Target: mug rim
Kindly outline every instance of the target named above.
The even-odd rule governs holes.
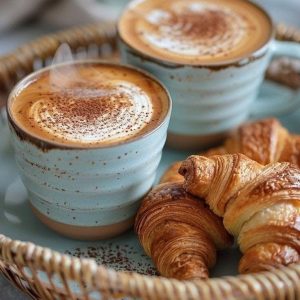
[[[43,150],[59,149],[64,150],[86,150],[109,149],[133,143],[148,137],[161,128],[168,120],[171,114],[172,106],[172,99],[169,91],[161,81],[150,73],[134,66],[127,64],[106,61],[99,59],[80,59],[82,60],[69,61],[47,66],[31,73],[20,80],[14,87],[9,94],[6,107],[7,117],[8,115],[8,121],[10,125],[21,140],[27,140]],[[53,68],[71,64],[98,64],[106,66],[121,67],[135,71],[145,76],[158,84],[166,95],[167,105],[167,110],[163,117],[155,127],[141,135],[138,135],[127,140],[105,145],[88,146],[80,145],[70,145],[48,140],[31,133],[27,130],[18,124],[16,120],[15,120],[11,111],[12,98],[29,82],[42,73],[48,71]]]
[[[129,7],[133,3],[128,3],[123,10],[118,19],[117,26],[117,36],[119,40],[131,50],[133,51],[143,59],[163,66],[167,66],[175,68],[185,67],[202,68],[224,68],[232,66],[240,65],[240,63],[254,56],[259,55],[264,48],[274,39],[275,35],[275,26],[272,18],[270,14],[260,5],[250,0],[243,0],[243,2],[246,2],[254,6],[264,14],[268,20],[271,28],[269,37],[264,44],[250,53],[237,58],[222,62],[221,62],[197,63],[194,64],[186,62],[185,63],[175,62],[167,59],[163,59],[144,53],[131,45],[122,37],[120,27],[121,20],[123,16]],[[140,0],[132,0],[132,2],[139,2]],[[141,0],[144,1],[148,0]]]

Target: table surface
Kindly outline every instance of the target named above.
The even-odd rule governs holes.
[[[19,28],[13,29],[7,32],[0,34],[0,55],[4,54],[12,50],[21,44],[27,41],[46,33],[51,32],[59,28],[52,27],[48,25],[44,25],[29,23],[28,24]],[[283,6],[281,0],[255,0],[267,8],[271,8],[271,13],[276,20],[280,22],[284,22],[295,26],[300,27],[300,18],[299,20],[300,7],[299,0],[288,0],[283,3],[286,5],[285,9],[278,9],[279,6]],[[29,298],[13,286],[5,279],[0,274],[0,299],[11,300],[28,300]]]

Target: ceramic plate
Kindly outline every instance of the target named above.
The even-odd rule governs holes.
[[[85,242],[68,239],[56,234],[40,223],[32,213],[28,204],[26,191],[18,175],[11,147],[6,142],[9,134],[8,130],[3,128],[3,123],[0,127],[0,233],[14,239],[33,242],[38,245],[48,247],[54,250],[79,257],[86,257],[93,258],[99,263],[118,270],[136,271],[142,274],[156,274],[156,271],[151,261],[144,253],[133,231],[130,231],[116,238],[104,241],[90,242]],[[212,276],[233,275],[237,273],[237,264],[240,257],[240,253],[237,249],[233,248],[219,254],[219,259],[217,265],[212,271]],[[159,178],[167,167],[174,161],[183,159],[192,153],[173,151],[175,150],[165,149],[161,163],[158,170],[158,174],[157,178]],[[300,133],[300,109],[293,108],[293,112],[280,118],[282,122],[291,132]],[[286,88],[280,88],[279,86],[268,83],[265,87],[265,93],[277,94],[278,95],[287,93]]]

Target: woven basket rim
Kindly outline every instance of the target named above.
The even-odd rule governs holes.
[[[215,288],[221,291],[228,289],[228,284],[231,284],[232,292],[237,292],[241,286],[248,282],[250,286],[256,284],[256,280],[261,280],[271,278],[275,275],[280,277],[294,273],[300,273],[300,263],[292,264],[288,266],[280,266],[270,271],[250,274],[242,274],[209,278],[205,280],[182,281],[175,279],[158,276],[146,275],[135,272],[118,271],[99,264],[92,258],[79,258],[37,245],[31,242],[26,242],[9,238],[0,233],[0,256],[8,263],[26,266],[26,261],[31,261],[39,262],[38,266],[40,271],[51,270],[54,272],[52,264],[53,260],[58,261],[60,265],[60,269],[70,274],[70,280],[75,280],[82,275],[83,279],[90,278],[95,276],[99,283],[104,279],[111,283],[104,288],[103,285],[95,286],[102,289],[113,291],[117,293],[124,293],[137,297],[142,296],[139,288],[145,288],[145,286],[156,286],[160,283],[163,287],[169,285],[175,294],[181,291],[185,291],[187,287],[196,289]],[[6,249],[4,257],[2,250]],[[69,271],[72,267],[72,272]]]
[[[293,285],[286,288],[296,288],[300,296],[300,287],[296,286],[300,276],[300,263],[287,266],[282,266],[273,270],[259,273],[233,276],[224,276],[217,278],[211,278],[207,280],[181,281],[157,276],[143,275],[136,272],[117,271],[98,264],[91,258],[77,258],[29,242],[12,239],[0,233],[0,271],[1,269],[1,261],[6,264],[24,267],[29,263],[39,270],[55,273],[58,269],[65,274],[71,280],[84,280],[88,286],[111,293],[122,293],[134,297],[146,297],[155,299],[160,296],[167,297],[182,295],[182,299],[188,295],[190,299],[209,299],[213,294],[216,300],[231,296],[240,299],[256,295],[269,295],[270,287],[263,282],[267,280],[274,283],[272,288],[276,287],[276,283],[280,279],[289,278]],[[56,47],[59,42],[72,35],[71,41],[76,40],[76,35],[83,36],[82,45],[86,44],[104,36],[111,40],[115,38],[114,25],[99,23],[46,36],[24,45],[4,57],[0,58],[0,80],[12,72],[17,65],[22,65],[25,56],[31,59],[40,55],[37,46],[48,43],[50,48]],[[300,42],[300,31],[286,30],[285,25],[278,25],[277,30],[279,37],[285,37],[290,40]],[[1,62],[5,66],[5,70],[1,74]],[[98,26],[102,26],[100,33]],[[49,51],[45,49],[42,54]]]

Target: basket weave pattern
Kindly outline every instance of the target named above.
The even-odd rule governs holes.
[[[176,280],[142,275],[135,273],[119,272],[100,266],[92,259],[81,259],[64,255],[46,248],[39,247],[31,243],[19,242],[0,234],[0,272],[20,289],[34,299],[93,299],[101,294],[101,299],[110,299],[126,297],[136,297],[146,299],[235,299],[300,299],[300,264],[293,265],[253,275],[242,275],[235,277],[226,277],[204,281],[197,281],[181,282]],[[84,50],[88,53],[91,47],[97,50],[97,56],[103,57],[105,55],[112,57],[116,51],[116,37],[114,25],[101,23],[69,30],[46,36],[22,46],[12,53],[0,58],[0,92],[7,94],[14,84],[23,77],[34,70],[47,64],[53,56],[59,45],[65,42],[69,44],[74,53]],[[280,25],[277,31],[277,38],[300,42],[300,32]]]

